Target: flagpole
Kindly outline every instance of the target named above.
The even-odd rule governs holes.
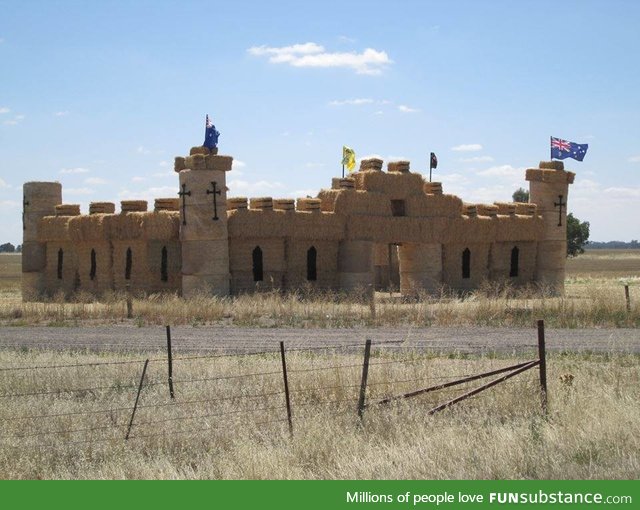
[[[552,153],[552,138],[554,138],[550,136],[550,160],[554,159],[553,158]]]

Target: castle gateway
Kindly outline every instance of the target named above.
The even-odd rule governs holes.
[[[98,296],[105,291],[176,292],[188,297],[203,293],[224,296],[264,289],[292,290],[311,288],[351,292],[375,286],[378,290],[398,289],[405,296],[439,291],[445,288],[462,291],[475,289],[484,281],[510,281],[515,287],[535,283],[561,293],[564,285],[566,249],[566,205],[569,186],[575,174],[565,171],[562,161],[541,162],[539,167],[525,171],[530,185],[530,203],[466,204],[456,196],[444,194],[440,183],[426,182],[420,174],[410,172],[409,161],[390,162],[384,172],[381,159],[363,160],[358,171],[343,179],[335,178],[330,189],[320,191],[317,198],[290,199],[227,197],[226,175],[232,168],[232,157],[217,154],[217,148],[194,147],[187,158],[176,157],[175,170],[180,175],[176,198],[156,198],[154,212],[148,211],[146,201],[122,201],[119,214],[111,202],[93,202],[88,214],[81,214],[79,205],[63,203],[60,182],[29,182],[24,184],[23,300],[63,293],[68,296],[81,290]]]

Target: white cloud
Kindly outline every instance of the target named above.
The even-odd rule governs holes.
[[[69,115],[69,111],[59,111],[54,113],[54,116],[59,117],[61,117]]]
[[[139,176],[135,176],[131,178],[132,183],[133,182],[143,182],[147,180],[146,177]]]
[[[467,185],[471,182],[469,178],[462,174],[454,173],[452,174],[439,174],[437,180],[443,183],[443,185],[447,184],[454,185]]]
[[[284,187],[282,183],[278,182],[263,181],[251,182],[243,180],[235,179],[227,183],[229,190],[228,196],[269,196],[269,193],[280,190]]]
[[[25,117],[25,115],[20,114],[14,116],[13,119],[6,120],[2,123],[5,125],[16,125],[20,123]],[[6,112],[2,112],[4,113],[8,113],[10,111],[6,108]]]
[[[640,198],[640,187],[611,187],[604,190],[604,193],[608,196],[612,198],[621,199],[635,199]]]
[[[406,105],[399,105],[398,108],[398,110],[404,113],[415,113],[421,111],[418,109],[412,108]]]
[[[12,187],[1,178],[0,179],[0,188],[9,188]]]
[[[0,114],[5,114],[10,112],[11,110],[9,108],[5,107],[0,107]]]
[[[476,157],[464,158],[460,158],[459,161],[465,163],[473,163],[490,162],[494,161],[494,158],[490,156],[474,156]]]
[[[232,163],[232,169],[235,170],[237,169],[246,167],[246,163],[240,160],[234,159]]]
[[[342,42],[349,43],[355,43],[356,41],[356,39],[352,38],[349,37],[344,35],[340,35],[339,37],[338,35],[338,40]]]
[[[79,167],[75,168],[65,168],[61,169],[59,173],[62,174],[76,174],[87,173],[91,170],[85,168]]]
[[[451,148],[452,151],[461,152],[472,152],[479,151],[483,148],[481,144],[460,144],[462,145],[458,145]]]
[[[264,45],[248,48],[248,53],[255,56],[267,56],[270,63],[282,63],[297,67],[308,67],[325,68],[340,67],[352,69],[358,74],[376,75],[381,74],[384,68],[393,62],[388,56],[386,52],[368,48],[360,53],[352,52],[327,52],[324,47],[312,42],[282,47],[269,47]]]
[[[17,201],[11,200],[1,200],[0,203],[0,207],[3,208],[15,208],[22,207],[22,203]]]
[[[102,185],[107,184],[108,181],[102,178],[98,177],[91,177],[84,180],[85,185],[86,184],[93,185]]]
[[[155,198],[173,197],[177,196],[178,186],[161,186],[159,187],[151,187],[147,189],[139,191],[133,191],[126,189],[122,189],[118,194],[119,198],[123,200],[146,200],[152,204]]]
[[[378,110],[374,112],[373,115],[382,115],[385,113],[381,110]]]
[[[141,145],[136,149],[138,153],[143,154],[149,154],[150,152],[150,150]]]
[[[89,195],[94,193],[94,190],[90,188],[86,187],[81,187],[83,188],[63,188],[63,193],[66,195]]]
[[[173,178],[177,177],[177,173],[172,170],[168,170],[163,172],[159,172],[152,174],[152,177],[161,178],[167,178],[171,177]],[[136,177],[138,178],[133,177],[132,179],[136,179],[139,181],[133,181],[136,182],[140,182],[146,179],[143,177]]]
[[[318,191],[317,189],[300,189],[295,191],[286,192],[284,195],[285,198],[294,198],[313,197],[317,197]]]
[[[159,164],[160,167],[166,167],[168,166],[168,162],[166,161],[160,161]]]
[[[632,163],[636,163],[640,162],[640,155],[635,156],[629,157],[627,161]]]
[[[484,176],[512,177],[520,175],[524,175],[524,168],[516,168],[510,165],[502,165],[488,168],[488,169],[477,172],[476,171],[477,175]]]
[[[337,100],[333,100],[328,103],[329,105],[333,106],[352,105],[356,105],[371,104],[375,101],[370,98],[354,98],[356,99]]]

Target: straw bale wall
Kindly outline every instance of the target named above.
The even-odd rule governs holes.
[[[99,296],[105,292],[113,289],[113,270],[112,245],[106,238],[104,240],[74,241],[75,250],[77,259],[78,275],[78,290]],[[95,251],[95,273],[92,278],[92,250]]]
[[[491,280],[500,281],[507,281],[514,286],[525,285],[532,282],[535,278],[537,254],[537,243],[533,241],[518,241],[514,242],[496,242],[491,245],[489,266],[490,272],[489,276]],[[511,276],[512,263],[512,251],[517,247],[517,276]]]
[[[360,291],[364,291],[374,284],[373,250],[374,244],[371,240],[344,240],[339,243],[338,252],[338,284],[340,289],[347,292]]]
[[[489,279],[489,256],[491,244],[488,242],[466,242],[464,243],[453,243],[443,245],[442,252],[442,267],[444,283],[453,289],[458,290],[471,290],[477,287],[485,280]],[[463,253],[465,249],[469,249],[470,253],[470,269],[468,278],[463,278]]]
[[[46,291],[45,294],[49,296],[53,296],[62,291],[64,296],[68,297],[78,290],[79,282],[79,272],[77,251],[75,245],[69,241],[54,240],[47,243],[47,254],[46,269],[44,273],[44,279]]]
[[[285,240],[281,238],[259,238],[230,239],[229,245],[231,282],[231,290],[233,294],[237,294],[259,290],[284,289],[285,282],[286,260]],[[262,280],[258,281],[254,280],[253,252],[258,246],[262,252]]]
[[[285,245],[286,253],[285,284],[284,288],[288,290],[307,287],[314,289],[325,290],[336,289],[338,284],[337,273],[338,249],[338,243],[334,241],[288,240]],[[313,247],[316,251],[316,280],[308,280],[308,251]]]
[[[398,249],[400,284],[401,293],[406,296],[419,294],[421,291],[434,292],[438,290],[442,284],[443,272],[442,259],[443,261],[442,249],[442,245],[437,243],[431,244],[403,243]]]

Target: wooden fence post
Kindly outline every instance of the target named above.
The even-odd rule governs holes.
[[[172,375],[173,375],[172,364],[172,354],[171,333],[170,326],[168,325],[166,326],[167,348],[168,370],[168,382],[170,397],[171,399],[175,399],[175,395],[174,391]]]
[[[376,312],[375,291],[375,287],[372,283],[369,286],[369,298],[370,316],[372,321],[376,321]]]
[[[125,441],[129,439],[130,434],[133,424],[138,404],[141,391],[143,385],[144,379],[149,361],[149,359],[146,359],[141,376],[137,394],[129,424],[127,432],[125,437]]]
[[[131,293],[129,284],[127,284],[126,287],[126,308],[127,318],[129,319],[133,318],[133,310]]]
[[[624,286],[625,291],[626,309],[627,312],[630,313],[631,309],[630,295],[629,290],[629,286],[628,284]]]
[[[288,422],[290,435],[293,436],[293,430],[292,415],[290,397],[287,371],[285,353],[284,342],[280,340],[280,347],[283,376],[285,396]]]
[[[548,396],[547,387],[546,364],[546,356],[545,335],[544,320],[537,320],[538,336],[538,344],[539,366],[540,389],[541,393],[541,405],[543,413],[547,416],[548,408]]]
[[[371,340],[367,338],[365,346],[363,366],[358,405],[358,416],[362,421],[364,413],[366,394],[368,373],[370,356],[371,348]]]

